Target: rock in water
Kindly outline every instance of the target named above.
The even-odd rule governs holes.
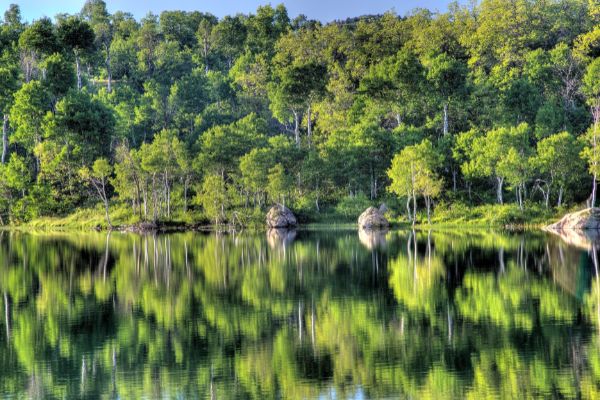
[[[287,228],[296,226],[297,222],[296,218],[292,212],[286,207],[280,204],[278,204],[270,208],[267,214],[266,219],[267,225],[271,228]]]
[[[363,229],[376,229],[387,228],[389,225],[389,223],[382,212],[377,208],[373,207],[369,207],[359,216],[358,221],[359,227]]]
[[[547,230],[557,232],[571,230],[600,230],[600,208],[589,208],[584,210],[568,214],[567,214],[559,221],[544,228]]]

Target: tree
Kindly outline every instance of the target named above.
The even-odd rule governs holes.
[[[452,101],[464,95],[467,71],[466,66],[461,62],[451,57],[446,53],[442,53],[428,61],[427,68],[427,78],[434,90],[439,102],[442,104],[443,112],[443,135],[449,134],[449,106]]]
[[[264,148],[260,149],[255,148],[240,158],[239,168],[242,175],[242,182],[247,192],[253,194],[255,206],[261,207],[263,203],[263,195],[266,191],[268,183],[268,171],[272,164],[272,158],[269,149]]]
[[[224,211],[227,205],[226,201],[227,199],[226,186],[222,176],[215,174],[208,174],[204,179],[199,196],[199,201],[202,206],[207,217],[215,221],[215,225],[217,226],[225,220],[225,213]]]
[[[266,140],[264,133],[266,129],[265,121],[253,114],[251,114],[231,124],[216,126],[204,132],[198,140],[198,144],[201,150],[196,159],[196,168],[199,170],[215,172],[225,177],[226,173],[231,173],[237,170],[239,163],[239,158],[250,151],[253,147],[259,147],[265,144]]]
[[[387,112],[391,112],[396,121],[398,127],[409,117],[417,114],[419,99],[419,94],[423,89],[423,82],[424,68],[415,54],[404,46],[396,55],[386,58],[381,62],[372,66],[360,82],[359,91],[367,97],[367,101],[376,101],[384,103]]]
[[[389,190],[399,196],[407,198],[407,214],[414,227],[416,223],[417,203],[417,196],[421,195],[425,198],[427,210],[428,222],[430,217],[431,200],[437,197],[441,194],[442,181],[437,175],[435,170],[439,165],[441,161],[438,155],[429,140],[425,139],[419,144],[406,147],[392,159],[392,164],[388,171],[388,175],[391,181]],[[410,206],[411,199],[412,201],[413,211],[411,217]]]
[[[94,163],[91,170],[87,167],[83,167],[79,172],[81,177],[93,186],[104,205],[105,211],[105,215],[108,227],[112,230],[112,226],[109,213],[109,201],[107,191],[107,185],[113,172],[113,167],[105,158],[98,158]]]
[[[600,56],[590,63],[586,70],[583,80],[582,91],[586,97],[589,106],[591,111],[593,121],[592,126],[588,131],[585,137],[587,141],[588,145],[584,150],[583,156],[588,162],[590,172],[593,176],[593,185],[590,203],[590,207],[595,207],[596,200],[597,182],[598,173],[600,173],[600,151],[599,147],[600,133]]]
[[[135,149],[130,149],[126,143],[123,143],[117,147],[114,168],[115,176],[110,182],[121,200],[130,200],[132,204],[132,214],[135,215],[136,211],[140,218],[142,218],[142,199],[143,197],[144,211],[143,218],[147,218],[147,200],[145,195],[146,191],[145,185],[146,181],[142,171],[140,158]]]
[[[14,101],[10,111],[10,119],[12,126],[16,128],[10,139],[12,143],[16,143],[22,146],[31,154],[35,146],[41,142],[43,134],[43,123],[45,114],[50,108],[51,103],[48,95],[42,84],[38,81],[32,81],[23,85],[14,95]],[[36,165],[39,172],[39,159]]]
[[[43,62],[40,65],[45,72],[45,78],[41,81],[44,87],[51,99],[52,107],[54,108],[57,102],[68,93],[68,91],[74,87],[76,83],[76,77],[71,63],[67,62],[62,55],[56,53],[45,58]]]
[[[9,65],[4,65],[0,64],[0,112],[3,116],[2,127],[2,147],[1,164],[5,164],[7,160],[9,140],[8,142],[9,118],[10,107],[12,106],[14,92],[16,92],[18,85],[18,72],[16,66],[6,63]]]
[[[243,45],[246,39],[247,32],[242,20],[239,16],[225,16],[213,27],[212,32],[214,45],[225,58],[227,67],[229,70],[233,65],[234,61],[243,53]]]
[[[115,130],[115,120],[111,109],[104,104],[98,99],[91,96],[85,91],[77,91],[73,89],[56,104],[55,114],[48,114],[44,120],[45,130],[45,138],[54,141],[60,145],[65,147],[71,156],[71,160],[81,165],[91,165],[95,159],[109,156],[111,149],[111,144]]]
[[[309,144],[312,139],[312,116],[311,105],[324,94],[327,81],[327,69],[324,65],[314,62],[309,62],[304,64],[288,66],[284,64],[275,69],[274,73],[276,80],[269,86],[269,94],[271,102],[271,109],[275,117],[282,123],[294,122],[293,130],[295,139],[298,146],[300,145],[300,125],[302,121],[302,116],[305,109],[307,120],[307,133]]]
[[[95,43],[97,47],[101,48],[104,53],[104,62],[106,70],[107,86],[107,90],[110,94],[112,90],[112,80],[111,47],[114,35],[114,26],[106,7],[104,0],[86,0],[81,12],[82,17],[91,25],[95,35]]]
[[[213,43],[213,29],[216,23],[216,19],[211,20],[206,18],[200,22],[197,33],[197,36],[204,64],[205,72],[206,74],[210,69],[210,64],[209,57],[212,49]]]
[[[537,143],[537,151],[531,162],[533,169],[537,171],[541,174],[536,181],[535,187],[542,192],[545,206],[549,207],[550,196],[554,186],[558,186],[557,206],[560,207],[563,201],[565,190],[577,181],[583,171],[582,165],[578,162],[581,149],[580,143],[569,133],[565,131],[550,136],[542,140]]]
[[[55,28],[52,22],[49,18],[44,17],[34,22],[22,32],[19,38],[19,46],[22,51],[21,57],[25,83],[27,83],[34,78],[36,66],[39,58],[59,51],[60,47]]]
[[[156,135],[150,144],[144,143],[140,150],[141,158],[141,166],[143,170],[150,174],[152,181],[152,193],[154,220],[156,221],[160,214],[164,214],[167,218],[171,218],[171,197],[173,182],[180,174],[180,162],[184,162],[182,151],[180,147],[181,143],[173,130],[163,130]],[[162,190],[159,192],[158,185],[162,186]],[[164,213],[160,213],[160,209],[164,209]]]
[[[89,52],[93,49],[95,38],[94,32],[89,24],[77,17],[68,17],[60,22],[58,26],[58,37],[63,45],[71,50],[74,55],[76,64],[77,83],[77,87],[80,91],[82,87],[81,68],[81,56]]]
[[[529,143],[529,127],[525,122],[515,127],[503,127],[489,131],[485,136],[475,138],[471,143],[471,148],[469,154],[469,160],[461,165],[461,169],[465,175],[494,178],[496,182],[496,199],[499,204],[503,204],[503,185],[505,181],[508,168],[502,167],[510,164],[505,159],[509,153],[510,149],[514,149],[511,158],[518,154],[526,154]]]
[[[524,208],[524,199],[526,192],[526,183],[530,176],[530,168],[529,149],[527,145],[520,148],[510,147],[505,155],[499,160],[497,167],[497,173],[505,178],[510,188],[516,190],[516,200],[519,207],[522,211]]]
[[[292,179],[286,173],[281,163],[277,163],[271,168],[269,170],[267,178],[268,181],[266,190],[270,197],[271,197],[272,201],[280,203],[285,206],[286,202],[286,196],[289,192],[289,188],[293,185]]]

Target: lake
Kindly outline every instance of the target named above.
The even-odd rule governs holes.
[[[183,233],[163,235],[141,235],[117,233],[0,233],[0,398],[346,399],[417,398],[592,398],[600,396],[600,292],[595,244],[582,238],[561,238],[543,232],[507,233],[480,231],[394,231],[374,236],[352,230],[302,230],[295,232],[221,234]]]

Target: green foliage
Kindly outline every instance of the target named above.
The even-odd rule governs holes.
[[[336,213],[344,218],[352,221],[359,215],[367,208],[371,205],[371,202],[365,194],[362,192],[354,196],[346,196],[341,199],[338,203],[335,208]]]
[[[0,27],[0,110],[3,114],[2,144],[5,168],[14,153],[31,172],[18,191],[4,184],[0,212],[6,220],[67,214],[81,207],[93,207],[95,196],[82,187],[81,167],[90,169],[98,158],[106,159],[114,169],[107,194],[112,207],[127,205],[135,220],[188,220],[203,213],[202,185],[209,175],[221,176],[225,205],[220,213],[210,212],[211,220],[228,221],[245,215],[250,222],[272,202],[284,202],[307,220],[334,215],[339,207],[345,219],[358,212],[364,194],[375,205],[391,192],[431,211],[435,202],[459,202],[476,206],[492,202],[494,190],[497,202],[514,201],[522,208],[541,202],[547,207],[580,204],[589,196],[580,153],[591,175],[597,175],[596,138],[600,119],[598,7],[585,1],[515,1],[487,0],[470,7],[454,5],[442,14],[421,10],[403,17],[391,13],[324,24],[299,16],[291,20],[284,6],[262,6],[252,14],[221,17],[195,11],[166,11],[139,19],[120,11],[110,12],[104,0],[87,0],[78,15],[59,14],[55,21],[45,18],[29,23],[22,22],[18,6],[10,6]],[[417,167],[407,184],[409,159]],[[393,200],[394,215],[405,208]],[[362,198],[355,207],[350,205],[350,198]]]

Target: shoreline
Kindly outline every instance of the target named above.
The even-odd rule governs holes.
[[[110,229],[104,226],[79,226],[67,225],[59,226],[55,225],[43,227],[38,224],[7,225],[0,227],[0,230],[8,231],[39,232],[112,232],[142,234],[157,233],[162,234],[196,232],[208,233],[215,232],[219,233],[260,232],[267,232],[272,229],[306,231],[333,230],[361,230],[357,223],[341,221],[332,223],[316,222],[301,224],[292,228],[270,228],[266,226],[236,226],[222,225],[218,226],[207,224],[174,223],[170,222],[154,224],[150,223],[114,226]],[[496,225],[483,224],[447,223],[419,224],[414,225],[407,223],[390,223],[389,228],[373,231],[405,231],[409,230],[424,231],[480,231],[484,230],[514,232],[537,231],[546,231],[545,227],[550,223],[513,224],[505,225],[500,224]]]

